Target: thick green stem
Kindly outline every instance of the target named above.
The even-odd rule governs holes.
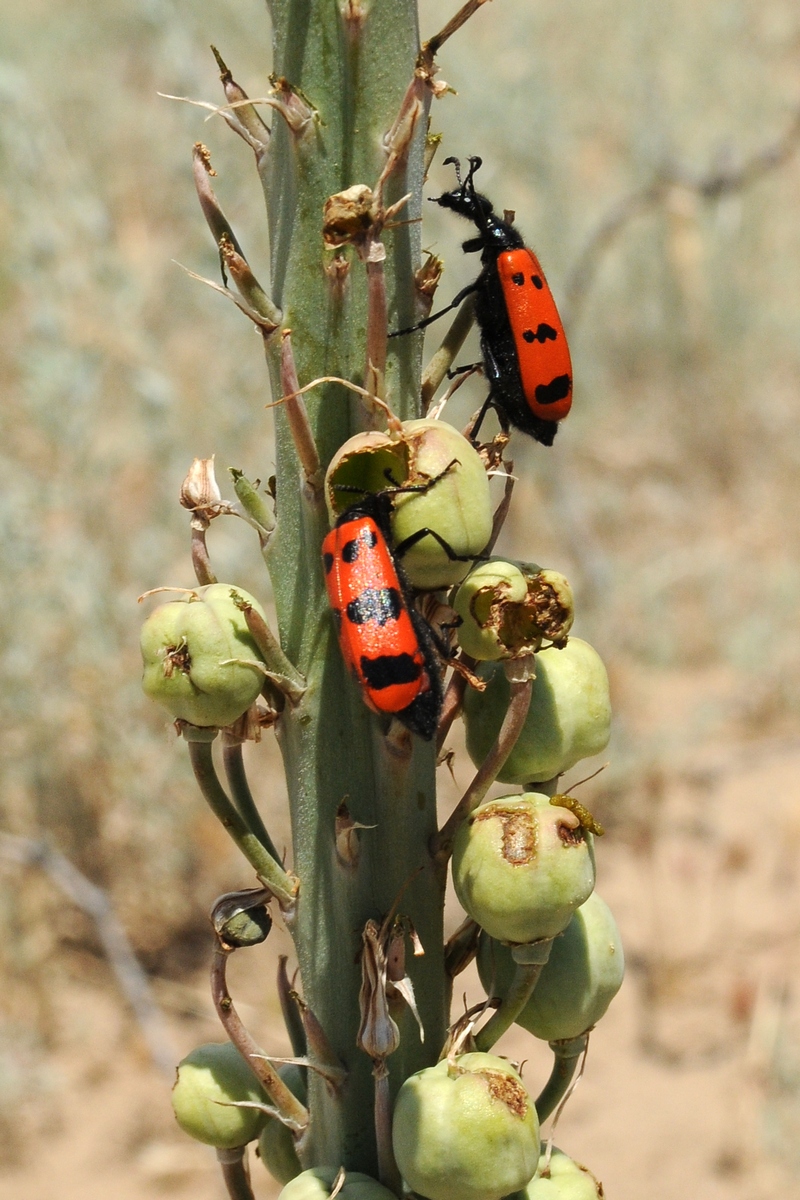
[[[294,904],[295,887],[293,881],[242,818],[220,784],[213,761],[211,742],[189,741],[191,761],[197,782],[206,801],[265,885],[271,890],[282,907],[287,908]]]
[[[514,947],[516,969],[512,984],[497,1010],[475,1038],[476,1049],[485,1052],[489,1051],[499,1039],[510,1027],[526,1006],[536,986],[544,966],[548,960],[552,946],[552,939],[545,939],[527,946]]]
[[[551,1042],[550,1046],[555,1056],[550,1076],[535,1103],[540,1122],[542,1125],[556,1109],[567,1093],[581,1057],[585,1051],[588,1040],[588,1033],[572,1039]]]
[[[238,742],[223,746],[223,760],[227,779],[235,805],[250,830],[254,834],[276,862],[280,863],[280,857],[270,837],[261,817],[250,789],[244,765],[242,744]]]
[[[423,1045],[410,1014],[400,1020],[402,1042],[390,1061],[390,1095],[411,1072],[435,1062],[444,1040],[447,1014],[443,962],[443,885],[432,865],[428,845],[435,830],[435,755],[432,747],[406,732],[387,740],[379,718],[369,712],[342,662],[324,586],[320,548],[328,527],[326,512],[309,497],[285,412],[275,409],[277,453],[277,524],[267,552],[283,647],[308,684],[300,703],[286,706],[276,726],[284,759],[291,806],[295,869],[302,881],[293,930],[305,998],[347,1072],[347,1084],[335,1094],[314,1074],[308,1079],[311,1120],[305,1157],[313,1165],[339,1164],[377,1176],[372,1062],[357,1046],[360,932],[368,919],[382,921],[403,889],[400,912],[410,917],[426,951],[409,966],[427,1036]],[[326,374],[365,384],[369,295],[366,267],[351,250],[335,265],[320,236],[324,201],[356,183],[374,187],[387,161],[381,140],[393,124],[412,78],[419,44],[415,0],[372,0],[352,17],[351,6],[326,0],[273,0],[274,71],[303,93],[318,114],[303,133],[293,133],[279,115],[274,118],[272,143],[260,166],[270,217],[273,297],[290,329],[298,379],[302,386]],[[307,395],[308,420],[323,468],[340,445],[364,424],[363,407],[339,385],[327,383]],[[414,322],[414,276],[420,257],[417,222],[385,232],[385,287],[392,326]],[[385,377],[386,396],[401,419],[419,415],[420,335],[389,343]],[[403,215],[413,222],[421,213],[425,112],[419,116],[405,162],[385,183],[385,204],[412,193]],[[345,799],[352,818],[361,826],[358,864],[354,871],[336,858],[336,815]],[[281,396],[279,347],[270,347],[270,367],[274,398]],[[341,261],[348,262],[346,286],[342,286]]]
[[[254,1200],[246,1164],[246,1146],[232,1150],[218,1150],[217,1155],[226,1189],[230,1200]]]

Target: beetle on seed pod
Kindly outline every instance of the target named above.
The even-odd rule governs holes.
[[[491,1054],[475,1052],[444,1060],[407,1078],[400,1089],[395,1104],[392,1133],[394,1154],[403,1179],[411,1190],[428,1200],[496,1200],[525,1186],[534,1174],[539,1156],[539,1125],[535,1107],[517,1072],[506,1060]]]
[[[392,494],[390,529],[393,550],[411,587],[423,590],[437,590],[461,581],[487,544],[492,532],[492,512],[488,479],[483,461],[471,443],[453,427],[439,420],[425,418],[403,423],[398,437],[374,431],[354,435],[334,456],[326,474],[325,495],[332,524],[363,494]]]
[[[572,591],[566,578],[558,572],[521,562],[516,563],[497,558],[492,558],[475,566],[460,585],[453,601],[453,608],[462,621],[456,633],[461,648],[478,661],[494,661],[535,653],[545,639],[558,647],[564,646],[573,623],[574,609]]]
[[[329,1200],[340,1171],[334,1167],[319,1167],[303,1171],[286,1184],[280,1193],[279,1200]],[[396,1200],[394,1194],[370,1176],[359,1172],[349,1171],[345,1175],[344,1182],[335,1194],[342,1200]]]
[[[294,1139],[291,1130],[279,1118],[268,1115],[259,1139],[258,1154],[265,1167],[281,1185],[285,1185],[301,1174],[303,1169],[298,1157]],[[307,1099],[307,1084],[304,1070],[296,1064],[287,1064],[278,1068],[278,1073],[283,1081],[304,1105]]]
[[[238,1106],[239,1102],[269,1103],[267,1095],[252,1070],[231,1042],[202,1044],[185,1057],[178,1066],[176,1080],[172,1093],[172,1106],[179,1125],[188,1134],[197,1140],[220,1149],[234,1149],[245,1145],[257,1138],[266,1120],[266,1114],[258,1108]]]
[[[601,753],[609,742],[611,713],[608,677],[600,656],[586,641],[571,636],[563,648],[548,647],[536,654],[536,672],[528,715],[515,745],[497,776],[499,782],[522,785],[550,780],[568,770],[582,759]],[[465,696],[464,711],[468,753],[477,766],[485,760],[498,734],[509,704],[510,686],[501,664],[485,663],[479,666],[477,674],[488,683],[483,693],[469,688]]]
[[[551,798],[541,793],[527,793],[489,801],[476,808],[458,829],[454,844],[452,870],[455,892],[466,912],[492,937],[505,943],[524,944],[555,937],[566,927],[576,909],[587,900],[594,887],[595,869],[592,837],[574,812],[551,803]]]
[[[554,940],[549,958],[525,1007],[516,1018],[516,1023],[538,1038],[550,1042],[576,1038],[587,1032],[602,1018],[622,984],[624,973],[624,956],[619,930],[608,906],[595,891],[578,908],[562,933]],[[488,993],[503,999],[512,985],[516,969],[511,950],[484,933],[480,937],[477,960],[481,980]]]
[[[250,633],[240,604],[250,605],[264,620],[264,613],[257,601],[243,590],[223,584],[213,584],[186,591],[177,598],[159,606],[148,616],[141,630],[140,643],[144,669],[142,685],[146,694],[167,709],[172,716],[199,727],[219,727],[231,725],[251,706],[260,693],[264,682],[263,660]]]
[[[524,1190],[516,1195],[512,1200],[603,1200],[604,1194],[602,1185],[587,1168],[573,1160],[554,1146],[548,1163],[546,1152],[542,1153],[536,1174]]]

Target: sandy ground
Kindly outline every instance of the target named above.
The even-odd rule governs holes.
[[[800,745],[788,741],[753,744],[735,752],[711,749],[641,801],[647,820],[611,835],[598,848],[598,890],[611,905],[622,930],[629,967],[624,988],[592,1037],[586,1073],[563,1115],[556,1141],[603,1180],[607,1196],[619,1200],[753,1200],[800,1197],[800,1024],[793,988],[798,966],[800,811]],[[168,1082],[150,1066],[140,1039],[102,963],[76,950],[59,957],[48,986],[55,1020],[50,1046],[27,1044],[25,1030],[0,1049],[0,1100],[15,1083],[21,1098],[5,1122],[0,1180],[0,1200],[156,1200],[224,1200],[212,1152],[192,1143],[173,1125]],[[275,1053],[287,1052],[271,985],[276,957],[287,946],[278,932],[267,943],[236,960],[231,981],[243,1014],[261,1041]],[[203,976],[181,983],[156,980],[157,996],[167,1012],[178,1056],[203,1040],[220,1040]],[[514,1059],[526,1059],[525,1076],[534,1092],[548,1068],[546,1047],[513,1030],[498,1047]],[[267,1200],[278,1192],[257,1161],[252,1171],[257,1200]],[[470,997],[480,995],[472,971],[462,978]]]

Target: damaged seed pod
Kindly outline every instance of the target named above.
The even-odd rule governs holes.
[[[268,1103],[266,1094],[253,1072],[231,1042],[202,1044],[184,1058],[178,1067],[176,1080],[172,1093],[172,1104],[178,1124],[188,1134],[197,1140],[220,1149],[231,1149],[243,1146],[258,1137],[266,1118],[264,1113],[254,1108],[236,1106],[238,1101]]]
[[[470,1053],[420,1071],[405,1081],[396,1098],[393,1123],[393,1146],[398,1167],[409,1189],[428,1200],[496,1200],[525,1186],[535,1171],[539,1153],[539,1127],[535,1107],[515,1069],[504,1059],[485,1053]]]
[[[229,726],[243,714],[259,695],[264,681],[263,660],[250,634],[243,614],[234,598],[246,601],[264,619],[263,611],[255,599],[242,590],[223,584],[213,584],[190,591],[154,610],[142,626],[140,644],[144,667],[143,688],[146,694],[166,708],[173,716],[196,726]]]
[[[359,493],[374,494],[406,482],[409,471],[409,449],[405,441],[377,431],[357,433],[341,446],[332,459],[325,476],[325,496],[330,522],[333,526],[341,514],[361,497]]]
[[[598,653],[583,639],[571,637],[564,649],[548,648],[536,654],[536,673],[528,716],[518,740],[497,777],[500,782],[518,784],[549,780],[569,769],[582,759],[601,753],[609,743],[611,714],[608,677]],[[499,731],[509,703],[510,685],[500,664],[481,664],[478,675],[488,683],[484,693],[468,688],[464,706],[468,753],[476,765],[484,761]]]
[[[327,248],[334,249],[351,242],[358,242],[364,238],[374,224],[377,214],[375,209],[374,194],[368,185],[356,184],[342,192],[330,196],[325,202],[323,212],[323,240]]]
[[[284,1185],[302,1173],[302,1166],[299,1160],[291,1130],[276,1117],[267,1116],[258,1144],[258,1153],[264,1165],[279,1184]],[[283,1081],[304,1105],[307,1100],[307,1086],[304,1069],[294,1064],[288,1064],[278,1068],[278,1073]]]
[[[273,922],[265,902],[269,900],[270,894],[262,889],[247,889],[243,891],[227,893],[216,900],[211,913],[211,920],[215,931],[225,944],[232,947],[241,948],[259,944],[265,941],[271,930]]]
[[[602,1018],[621,985],[624,974],[624,955],[619,931],[610,909],[594,891],[574,914],[563,933],[554,940],[549,959],[543,969],[530,1000],[516,1019],[516,1023],[537,1037],[547,1041],[573,1039],[588,1031]],[[477,962],[481,980],[488,993],[504,998],[514,979],[515,965],[511,951],[484,932],[480,939]]]
[[[459,644],[465,652],[480,661],[492,661],[535,653],[545,639],[559,646],[564,646],[573,622],[574,614],[572,591],[566,578],[559,573],[526,563],[514,563],[495,558],[477,565],[460,585],[452,605],[462,622],[457,632]]]
[[[427,528],[439,536],[426,535],[402,552],[401,565],[411,586],[424,590],[437,590],[459,582],[487,544],[492,530],[492,512],[488,478],[482,460],[473,446],[458,431],[440,420],[423,419],[403,423],[399,439],[373,432],[353,436],[334,457],[326,475],[326,498],[332,522],[357,499],[357,489],[373,494],[399,486],[416,489],[394,495],[392,502],[391,529],[393,545],[398,547]]]
[[[280,1193],[279,1200],[329,1200],[339,1173],[339,1168],[331,1167],[321,1167],[304,1171],[289,1182]],[[347,1171],[343,1185],[336,1195],[344,1200],[396,1200],[394,1194],[370,1176],[359,1172]]]
[[[523,1200],[603,1200],[604,1194],[602,1185],[588,1169],[570,1158],[554,1146],[548,1166],[546,1162],[546,1154],[542,1154],[536,1174],[522,1194]]]
[[[586,833],[573,812],[550,804],[550,798],[538,792],[492,800],[478,807],[461,825],[454,843],[452,874],[456,893],[466,912],[492,937],[504,942],[525,943],[554,937],[565,928],[576,909],[588,898],[594,888],[595,874],[592,836]]]

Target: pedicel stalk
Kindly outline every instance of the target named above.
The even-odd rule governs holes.
[[[211,459],[195,459],[180,496],[191,515],[191,556],[199,587],[172,591],[146,620],[142,637],[146,693],[170,711],[187,745],[200,792],[255,871],[254,888],[220,898],[212,915],[216,938],[210,988],[227,1042],[196,1049],[180,1066],[173,1104],[183,1129],[216,1147],[231,1200],[251,1200],[247,1146],[260,1136],[264,1164],[285,1187],[285,1200],[402,1196],[405,1185],[429,1200],[494,1200],[551,1176],[551,1150],[539,1160],[539,1120],[564,1100],[578,1055],[621,978],[621,954],[596,988],[586,981],[568,1030],[530,1016],[540,981],[550,1005],[603,955],[580,952],[582,936],[609,924],[577,917],[592,895],[595,869],[591,817],[556,786],[560,774],[607,744],[609,715],[607,677],[593,648],[570,637],[574,606],[568,582],[555,570],[489,558],[513,498],[507,428],[482,444],[436,419],[461,377],[436,399],[476,314],[482,330],[483,372],[510,405],[545,405],[549,386],[540,369],[522,372],[508,348],[519,333],[529,367],[537,345],[556,343],[555,362],[569,359],[548,290],[550,324],[536,310],[540,276],[532,274],[507,330],[503,309],[486,316],[499,279],[508,304],[517,283],[502,255],[527,264],[521,234],[505,219],[502,245],[492,242],[491,206],[460,173],[446,204],[478,225],[483,270],[427,368],[416,323],[428,317],[443,264],[421,258],[422,185],[440,139],[429,135],[429,108],[449,87],[437,78],[436,53],[485,2],[471,0],[420,47],[415,0],[271,0],[275,67],[268,96],[249,96],[215,48],[224,96],[216,109],[253,155],[267,204],[272,261],[259,280],[217,199],[210,153],[197,143],[193,180],[219,254],[221,282],[205,281],[238,306],[263,337],[276,431],[276,472],[267,487],[232,468],[233,499],[224,500]],[[281,918],[294,941],[297,969],[282,958],[276,988],[294,1051],[288,1061],[257,1045],[239,1015],[226,978],[230,955],[268,937],[273,917]],[[241,745],[275,733],[283,754],[293,826],[290,861],[281,862],[248,783]],[[268,570],[278,616],[273,630],[257,598],[216,576],[206,534],[219,518],[247,521]],[[436,827],[436,756],[457,717],[464,716],[476,774],[450,818]],[[515,1020],[551,1042],[556,1060],[537,1107],[515,1069],[489,1051]],[[449,1026],[453,979],[478,952],[487,1001]],[[446,874],[452,857],[456,889],[469,917],[445,946],[443,917]],[[523,791],[486,803],[497,779]],[[492,499],[488,476],[505,474],[505,490]],[[411,720],[422,700],[433,722]]]

